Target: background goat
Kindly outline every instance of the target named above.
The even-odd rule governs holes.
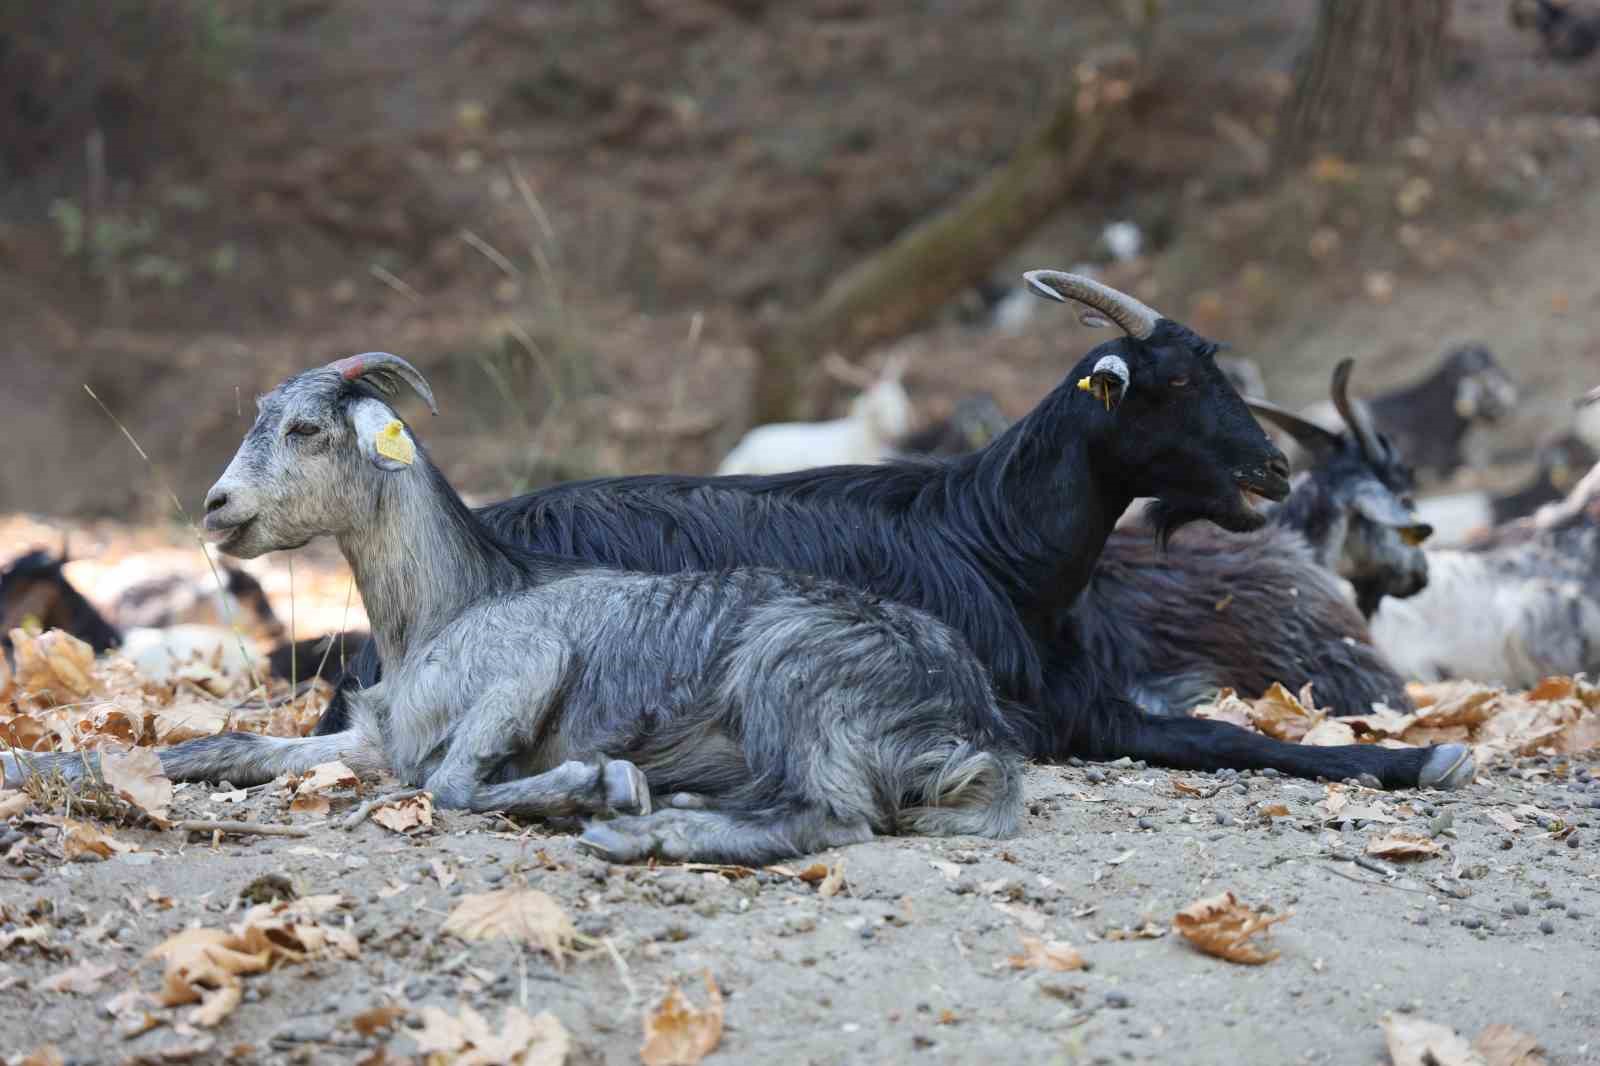
[[[722,461],[717,470],[718,475],[778,473],[811,467],[853,463],[874,463],[892,456],[896,443],[911,430],[915,411],[901,381],[906,364],[904,357],[891,357],[878,378],[864,378],[848,364],[836,359],[828,361],[832,373],[861,387],[845,418],[813,423],[774,423],[751,429]]]
[[[1151,523],[1164,534],[1200,517],[1232,530],[1256,529],[1265,521],[1244,501],[1245,490],[1281,499],[1288,491],[1286,463],[1214,364],[1215,345],[1132,298],[1084,278],[1051,270],[1026,275],[1036,293],[1079,303],[1121,327],[1127,336],[1096,346],[1035,409],[985,448],[953,459],[828,468],[767,477],[712,478],[655,476],[602,479],[557,486],[482,509],[479,515],[507,541],[611,566],[659,573],[759,565],[831,578],[927,610],[961,632],[992,674],[1001,697],[1011,703],[1028,752],[1038,758],[1129,756],[1183,769],[1262,768],[1339,779],[1370,773],[1391,787],[1460,783],[1471,775],[1466,748],[1301,747],[1211,721],[1147,715],[1102,675],[1060,617],[1085,585],[1115,520],[1135,496],[1158,497]],[[379,677],[378,648],[359,655],[351,685]],[[318,731],[344,728],[344,707],[336,697]]]
[[[1514,407],[1518,394],[1515,384],[1485,345],[1471,342],[1449,351],[1430,375],[1409,385],[1393,389],[1367,401],[1355,401],[1355,405],[1369,412],[1373,427],[1387,436],[1418,473],[1441,479],[1449,477],[1467,461],[1463,443],[1474,426],[1496,422]],[[1323,402],[1302,411],[1305,418],[1338,433],[1346,424],[1335,406]]]
[[[955,405],[950,415],[903,437],[898,441],[895,450],[899,455],[946,457],[964,454],[983,447],[1006,430],[1010,424],[990,392],[978,392],[962,397]]]
[[[1385,602],[1371,622],[1374,640],[1407,676],[1427,681],[1466,677],[1521,688],[1531,687],[1545,676],[1600,672],[1600,466],[1595,466],[1562,502],[1542,507],[1535,515],[1496,529],[1482,541],[1466,548],[1429,551],[1429,588],[1410,600]]]
[[[250,785],[339,756],[369,763],[374,752],[408,784],[427,787],[441,806],[540,815],[632,814],[586,831],[583,843],[609,857],[761,862],[893,832],[1011,834],[1020,818],[1020,764],[984,672],[956,632],[919,611],[830,583],[757,570],[661,575],[628,574],[520,550],[496,539],[457,497],[383,398],[409,383],[433,407],[431,391],[413,366],[393,356],[373,352],[294,376],[260,400],[260,415],[206,501],[205,527],[228,553],[247,558],[333,535],[353,570],[390,675],[355,699],[353,729],[333,737],[285,740],[235,732],[160,751],[163,767],[174,779],[218,779]],[[698,809],[651,810],[652,793],[690,792]]]
[[[11,561],[0,573],[0,644],[9,655],[11,648],[10,631],[33,621],[42,629],[63,629],[89,644],[98,654],[121,644],[122,636],[79,591],[68,582],[62,571],[68,556],[65,547],[58,557],[45,550],[31,551]]]
[[[1358,412],[1350,411],[1353,430],[1337,435],[1262,401],[1248,401],[1253,411],[1290,433],[1317,461],[1261,531],[1228,536],[1204,527],[1187,528],[1162,552],[1148,530],[1135,526],[1114,531],[1087,586],[1070,615],[1097,666],[1114,678],[1148,711],[1182,714],[1227,687],[1254,698],[1278,681],[1296,690],[1311,682],[1321,704],[1344,714],[1366,713],[1376,701],[1397,709],[1410,709],[1403,681],[1373,645],[1365,621],[1347,598],[1335,572],[1351,580],[1373,608],[1382,595],[1409,596],[1427,583],[1426,558],[1419,545],[1428,532],[1410,508],[1410,473]],[[1339,407],[1347,409],[1351,360],[1344,360],[1333,374],[1332,392]]]

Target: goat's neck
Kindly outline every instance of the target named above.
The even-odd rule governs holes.
[[[421,453],[411,468],[379,476],[379,487],[365,515],[337,541],[353,572],[383,662],[397,663],[476,600],[506,587],[516,569],[497,544],[483,532],[475,517]]]
[[[976,501],[989,538],[984,558],[1008,586],[1013,600],[1046,614],[1071,603],[1085,587],[1117,519],[1134,498],[1130,492],[1097,476],[1087,440],[1060,433],[1056,417],[1031,425],[1041,408],[986,447],[954,465],[951,476],[969,479],[965,497]]]
[[[1312,476],[1296,487],[1288,499],[1271,513],[1270,521],[1275,525],[1297,532],[1305,539],[1319,565],[1332,571],[1342,553],[1348,527],[1349,515],[1319,478]]]

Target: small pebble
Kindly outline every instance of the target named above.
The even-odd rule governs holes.
[[[1233,817],[1227,813],[1219,811],[1215,813],[1215,820],[1217,825],[1225,826],[1233,824]]]
[[[1097,784],[1102,783],[1106,780],[1106,775],[1104,771],[1097,768],[1092,768],[1086,771],[1085,777],[1088,782]]]
[[[1124,1009],[1131,1006],[1131,1001],[1127,995],[1119,991],[1113,991],[1106,994],[1105,1002],[1107,1006],[1116,1009]]]
[[[1382,783],[1374,774],[1366,773],[1357,778],[1357,783],[1362,786],[1371,789],[1382,789]]]
[[[1576,849],[1580,847],[1581,842],[1579,833],[1573,832],[1566,838],[1566,844],[1569,849]]]
[[[1550,918],[1546,918],[1540,921],[1539,927],[1541,932],[1547,935],[1555,933],[1555,924]]]
[[[1142,830],[1154,830],[1156,827],[1156,823],[1151,817],[1140,817],[1137,821],[1138,828]]]
[[[1527,902],[1519,900],[1514,902],[1512,906],[1515,912],[1519,915],[1526,915],[1530,914],[1531,908]]]
[[[1565,909],[1565,903],[1556,899],[1547,899],[1543,905],[1543,909],[1547,910],[1556,909]]]
[[[1480,917],[1474,915],[1468,916],[1462,919],[1462,925],[1469,930],[1475,930],[1481,927],[1483,923]]]
[[[1278,770],[1269,767],[1262,770],[1261,775],[1268,778],[1277,778],[1281,776],[1280,772]]]
[[[1241,794],[1248,794],[1249,790],[1249,786],[1245,782],[1241,781],[1234,786],[1235,791]]]

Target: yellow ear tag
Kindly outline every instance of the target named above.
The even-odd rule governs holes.
[[[398,420],[391,420],[375,437],[375,450],[380,455],[408,466],[414,462],[415,456],[414,445],[404,431],[403,424]]]
[[[1102,402],[1108,412],[1112,409],[1111,389],[1109,385],[1102,382],[1095,381],[1092,376],[1081,378],[1077,383],[1077,388],[1082,391],[1089,392]]]
[[[1088,392],[1092,391],[1092,384],[1091,377],[1087,376],[1077,381],[1077,389]]]

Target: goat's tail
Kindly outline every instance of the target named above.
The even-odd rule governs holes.
[[[175,781],[227,781],[236,786],[252,786],[269,782],[281,774],[303,772],[322,763],[343,759],[357,773],[377,768],[383,762],[361,731],[351,729],[338,734],[300,738],[279,738],[241,732],[227,732],[183,742],[169,748],[155,749],[165,775]],[[6,788],[20,787],[26,776],[59,772],[72,782],[81,779],[86,771],[99,775],[99,753],[57,753],[33,755],[15,751],[0,756]]]
[[[1020,760],[1010,753],[952,737],[948,743],[937,745],[914,756],[905,768],[908,778],[902,795],[915,799],[914,805],[901,807],[896,814],[896,832],[928,835],[974,835],[1005,838],[1019,831],[1022,800],[1022,774]]]

